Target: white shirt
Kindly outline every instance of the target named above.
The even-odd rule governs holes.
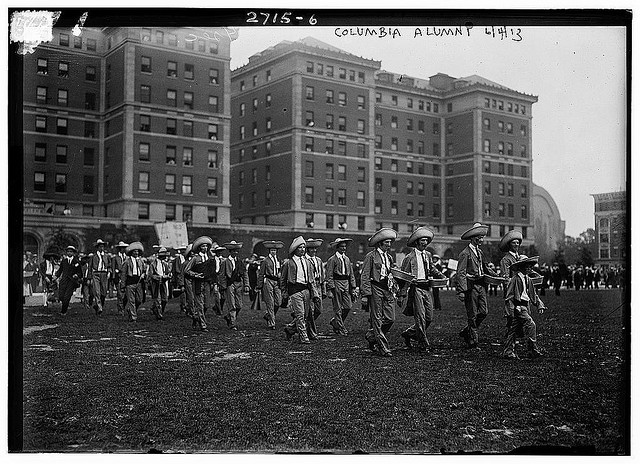
[[[200,252],[199,254],[201,258],[202,262],[206,262],[208,259],[208,255],[209,254],[205,253]]]
[[[163,262],[159,259],[157,259],[157,261],[156,265],[157,271],[160,276],[164,276],[164,267]]]
[[[98,266],[98,271],[104,271],[104,256],[103,258],[104,252],[97,252],[98,257],[99,261]]]
[[[416,278],[420,280],[427,279],[427,275],[428,269],[425,269],[424,262],[428,260],[427,251],[421,251],[415,248],[415,252],[418,265],[417,264],[418,272]]]
[[[380,278],[382,279],[386,278],[389,272],[390,266],[389,260],[386,253],[381,248],[377,248],[377,250],[381,256],[382,258],[383,265],[381,270],[381,274]]]
[[[48,275],[52,275],[54,271],[53,270],[53,265],[51,261],[50,260],[46,260],[46,269],[45,273]]]
[[[520,272],[518,272],[518,276],[523,284],[523,291],[520,297],[521,302],[522,301],[530,301],[530,299],[527,292],[527,284],[525,276]]]
[[[296,279],[296,283],[307,284],[308,282],[309,271],[306,260],[302,257],[294,256],[293,259],[296,264],[297,272]]]
[[[269,256],[272,261],[274,265],[275,274],[277,275],[279,273],[280,265],[276,257],[272,255],[269,255]]]
[[[483,268],[482,270],[483,264],[480,255],[479,250],[476,246],[470,243],[469,246],[480,262],[481,265],[479,267],[479,273],[478,275],[482,276],[483,274]]]
[[[132,261],[132,274],[136,277],[139,273],[138,267],[137,258],[132,257],[131,259]]]

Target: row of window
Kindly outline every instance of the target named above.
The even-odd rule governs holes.
[[[513,123],[509,122],[505,123],[504,121],[498,120],[498,132],[502,133],[513,134]],[[483,127],[485,131],[490,131],[492,126],[490,118],[483,118]],[[520,125],[520,136],[527,136],[527,125],[522,124],[524,125]]]
[[[497,182],[497,192],[499,196],[505,196],[506,191],[506,196],[513,197],[514,195],[514,184],[512,183]],[[485,180],[484,185],[484,192],[487,196],[492,194],[492,181]],[[522,184],[520,187],[520,198],[528,198],[528,188],[527,184]],[[451,186],[451,194],[447,193],[449,196],[453,195],[453,189]],[[452,184],[448,184],[448,186]]]
[[[36,73],[42,75],[49,75],[49,62],[47,58],[37,58],[37,66]],[[63,78],[70,78],[70,65],[68,61],[58,61],[58,69],[57,76]],[[96,66],[86,66],[85,71],[85,81],[96,82]]]
[[[68,135],[68,118],[56,118],[56,134],[64,135]],[[96,123],[92,121],[84,121],[84,138],[96,138]],[[35,131],[38,132],[45,133],[48,131],[47,120],[47,116],[36,116],[35,121]]]
[[[47,172],[35,171],[34,174],[34,192],[38,192],[47,193]],[[54,188],[54,193],[67,193],[67,174],[63,173],[55,173],[54,176],[55,181]],[[83,175],[83,188],[82,193],[91,195],[94,194],[95,182],[93,175]]]
[[[497,148],[497,153],[501,155],[514,156],[514,148],[513,143],[509,142],[505,143],[502,141],[498,141]],[[491,140],[485,139],[483,142],[483,152],[487,153],[491,153]],[[527,145],[523,144],[520,145],[519,156],[525,158],[529,155],[528,154]]]
[[[59,45],[68,47],[71,46],[70,35],[65,33],[59,33]],[[85,43],[87,51],[96,51],[97,45],[97,39],[87,38]],[[80,36],[73,36],[73,48],[78,49],[83,49],[83,38]]]
[[[144,55],[140,59],[140,72],[147,74],[152,74],[152,58]],[[191,63],[183,63],[183,77],[185,80],[192,81],[195,79],[195,66]],[[166,76],[172,78],[178,78],[178,63],[175,61],[167,61]],[[215,68],[209,68],[209,84],[219,85],[219,69]]]
[[[138,219],[147,220],[150,218],[149,212],[150,208],[150,204],[145,202],[138,202]],[[165,221],[175,221],[177,218],[176,213],[177,205],[173,204],[165,204]],[[192,221],[193,213],[192,205],[182,205],[182,222],[188,222]],[[217,223],[218,217],[217,207],[213,206],[207,206],[207,219],[208,223]]]
[[[505,211],[506,213],[506,217],[513,218],[514,216],[514,205],[512,204],[498,203],[498,217],[505,217]],[[492,202],[484,202],[484,217],[491,217],[492,213]],[[528,205],[521,205],[521,219],[528,219]]]
[[[382,114],[376,112],[374,121],[376,126],[383,126],[383,119]],[[414,119],[410,118],[407,118],[406,123],[406,131],[413,131],[415,126],[414,125]],[[440,123],[435,121],[432,125],[432,135],[439,135],[440,131]],[[395,129],[399,128],[398,121],[398,116],[391,116],[390,123],[391,128]],[[418,133],[425,133],[425,120],[418,120],[417,129]]]
[[[425,174],[425,164],[421,162],[417,163],[409,160],[404,163],[406,169],[404,172],[412,174],[417,172],[417,174]],[[390,171],[395,172],[399,172],[399,165],[398,160],[394,159],[390,159]],[[374,168],[377,170],[383,170],[382,157],[375,157],[374,162]],[[441,167],[437,164],[432,164],[432,176],[441,176]],[[453,165],[447,165],[448,170],[447,172],[448,176],[453,174]],[[417,164],[417,170],[415,169]]]
[[[431,101],[417,100],[417,109],[420,111],[439,113],[439,104]],[[393,106],[399,106],[399,101],[397,95],[390,95],[390,104]],[[406,97],[406,107],[410,109],[414,109],[414,99],[410,97]],[[383,104],[383,98],[382,93],[376,91],[376,103]],[[389,103],[386,100],[385,103]]]
[[[426,154],[425,147],[425,142],[419,139],[416,145],[413,139],[407,139],[406,142],[405,151],[409,153]],[[398,137],[391,137],[390,142],[389,149],[393,151],[399,151]],[[374,147],[377,149],[383,149],[383,139],[381,135],[375,135]],[[440,156],[440,147],[439,143],[433,143],[431,156]],[[449,143],[448,148],[452,151],[454,145]]]
[[[184,91],[182,101],[183,109],[190,110],[194,110],[194,93],[190,91]],[[151,98],[151,86],[143,84],[140,87],[140,102],[145,103],[152,103]],[[177,107],[177,91],[174,89],[167,89],[165,102],[166,106]],[[208,112],[216,113],[219,112],[219,97],[214,95],[209,95],[207,108]]]
[[[138,192],[149,193],[150,191],[150,173],[145,171],[140,171],[138,177]],[[182,175],[181,192],[182,195],[193,195],[193,176],[189,175]],[[174,174],[165,174],[165,193],[177,193],[176,186],[176,182],[177,176]],[[207,196],[214,197],[218,195],[218,179],[215,177],[209,177],[207,180]]]
[[[415,184],[417,188],[414,190],[414,181],[406,181],[406,194],[409,195],[417,194],[419,196],[425,196],[425,182],[418,182]],[[397,194],[399,193],[399,186],[398,179],[391,179],[390,185],[390,189],[387,191],[388,193]],[[383,192],[383,178],[375,178],[374,189],[375,192]],[[432,196],[434,197],[440,197],[440,183],[433,183]]]
[[[325,191],[325,205],[330,205],[347,206],[347,193],[346,189],[336,189],[337,193],[337,203],[335,202],[334,193],[334,189],[326,186]],[[306,186],[305,189],[304,199],[305,203],[314,203],[315,197],[315,190],[313,186]],[[365,207],[365,191],[359,189],[356,193],[356,207]]]
[[[55,163],[60,164],[68,164],[68,145],[56,145],[55,158]],[[35,143],[35,154],[34,161],[39,162],[47,162],[47,143]],[[95,166],[95,150],[91,147],[84,147],[82,151],[83,155],[83,165],[89,167]]]
[[[315,87],[311,86],[306,86],[305,91],[305,99],[309,101],[315,101]],[[348,98],[346,92],[338,92],[337,104],[342,107],[346,107],[348,103]],[[336,102],[334,94],[334,90],[330,89],[325,89],[325,102],[328,104],[335,104]],[[360,110],[366,110],[366,97],[363,95],[357,95],[356,99],[357,109]]]
[[[48,87],[44,86],[37,86],[36,91],[36,101],[41,104],[48,104],[50,98],[48,94]],[[67,107],[69,103],[69,93],[68,89],[60,88],[57,90],[56,103],[57,105]],[[84,108],[88,110],[96,110],[96,93],[86,92],[85,97]]]
[[[493,99],[489,98],[485,98],[484,103],[484,107],[504,111],[511,112],[522,115],[526,114],[526,105],[522,104],[507,102],[506,103],[502,100]]]
[[[266,70],[265,73],[265,82],[270,82],[272,78],[271,70]],[[252,76],[252,84],[255,88],[258,84],[258,76],[257,74]],[[244,80],[241,80],[239,84],[240,90],[240,91],[244,91],[246,89],[246,85]]]
[[[406,215],[410,217],[416,216],[419,217],[425,217],[425,203],[421,202],[417,202],[417,208],[414,208],[414,202],[410,201],[406,203]],[[439,203],[432,203],[432,211],[431,218],[438,219],[441,215],[441,207]],[[395,216],[399,214],[399,204],[397,200],[391,200],[390,205],[389,214]],[[383,207],[383,203],[382,199],[375,199],[374,212],[376,214],[384,214]],[[450,211],[452,217],[453,213],[452,204]]]
[[[151,162],[151,145],[147,142],[140,142],[138,149],[138,160],[144,162]],[[165,164],[174,166],[177,165],[177,147],[172,145],[167,145],[165,149]],[[181,165],[188,167],[193,166],[194,162],[194,152],[192,147],[183,147],[182,154]],[[216,169],[219,167],[219,154],[217,149],[209,149],[207,153],[207,168]]]
[[[209,52],[209,53],[214,55],[219,53],[219,46],[217,40],[211,40],[205,41],[204,37],[196,40],[184,40],[184,46],[186,50],[197,51],[203,53]],[[177,47],[179,42],[178,37],[172,33],[165,34],[163,31],[157,30],[155,32],[155,43],[162,45],[166,44]],[[152,30],[148,28],[142,28],[140,38],[144,42],[152,42]],[[112,45],[111,38],[110,36],[108,39],[108,48],[110,49]]]
[[[483,172],[491,174],[492,172],[492,165],[496,163],[484,160],[483,163]],[[510,176],[514,176],[514,165],[510,164],[506,164],[506,175]],[[528,176],[528,166],[520,166],[520,177],[527,178]],[[499,162],[501,163],[497,163],[498,167],[497,174],[501,175],[505,175],[505,163]]]
[[[312,61],[306,61],[306,72],[312,74],[323,75],[330,78],[338,78],[343,80],[347,80],[352,82],[365,83],[365,73],[362,71],[357,71],[350,69],[339,67],[336,73],[334,73],[334,65],[326,65],[322,63],[315,63]]]
[[[151,115],[140,114],[138,130],[142,132],[151,132]],[[221,137],[218,124],[208,124],[207,133],[207,138],[214,141],[221,140]],[[190,120],[182,120],[182,136],[193,138],[194,136],[194,123]],[[178,135],[177,120],[172,118],[167,118],[166,120],[165,133],[169,135]]]

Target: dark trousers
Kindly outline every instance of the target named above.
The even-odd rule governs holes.
[[[108,281],[106,272],[95,272],[93,275],[93,286],[95,302],[96,310],[97,313],[102,313],[106,297]]]
[[[61,278],[59,285],[59,298],[62,303],[62,307],[61,311],[64,315],[67,312],[70,301],[76,287],[75,281],[73,279]]]
[[[481,285],[474,284],[471,289],[465,292],[465,308],[467,315],[467,325],[464,330],[466,340],[469,345],[474,346],[478,344],[478,328],[488,314],[486,288]]]

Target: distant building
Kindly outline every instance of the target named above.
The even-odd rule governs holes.
[[[598,255],[594,260],[598,265],[624,265],[626,261],[627,234],[627,200],[625,191],[597,194],[593,194],[595,205],[595,226]]]
[[[41,251],[52,228],[62,227],[76,236],[80,246],[86,229],[109,223],[149,226],[161,221],[181,221],[200,226],[231,223],[228,191],[230,115],[230,37],[211,28],[110,28],[84,28],[82,36],[71,35],[69,30],[53,28],[53,41],[39,45],[34,53],[25,57],[23,70],[25,246]]]
[[[510,229],[522,230],[526,246],[533,244],[531,110],[538,97],[512,90],[476,75],[458,79],[441,73],[422,79],[380,70],[381,62],[359,57],[312,38],[291,42],[283,41],[250,57],[247,64],[232,71],[231,199],[233,223],[279,225],[302,231],[312,227],[323,232],[369,234],[379,227],[392,227],[405,237],[418,225],[429,224],[439,234],[434,246],[439,254],[453,255],[461,233],[476,221],[490,225],[487,242],[495,242]]]
[[[565,221],[561,219],[560,212],[554,200],[548,192],[541,186],[533,184],[533,193],[532,197],[533,205],[534,227],[534,243],[540,255],[541,262],[546,262],[551,264],[560,241],[564,240],[565,234]]]

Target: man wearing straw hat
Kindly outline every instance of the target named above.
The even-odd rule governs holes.
[[[326,269],[327,293],[331,296],[334,316],[330,321],[334,333],[342,335],[349,335],[344,323],[352,308],[352,298],[356,298],[356,283],[352,263],[346,254],[347,244],[353,240],[349,238],[338,238],[329,244],[336,249],[336,253],[329,258],[327,262]]]
[[[460,332],[460,336],[465,340],[466,347],[472,349],[478,349],[478,328],[488,314],[485,275],[498,277],[496,273],[490,269],[488,265],[489,261],[480,248],[489,227],[476,222],[472,227],[463,233],[461,237],[462,240],[470,240],[470,244],[459,253],[456,280],[456,289],[458,298],[464,303],[468,322],[466,327]]]
[[[124,293],[123,288],[120,284],[120,274],[122,266],[126,257],[126,248],[130,245],[122,241],[118,241],[120,242],[116,245],[117,251],[116,255],[111,259],[111,269],[113,281],[116,291],[117,307],[117,311],[120,315],[124,313],[124,304],[123,306]]]
[[[211,238],[206,236],[201,236],[193,242],[192,251],[193,255],[185,265],[184,273],[191,281],[193,292],[192,323],[192,327],[204,332],[208,332],[204,309],[205,275],[207,266],[207,262],[211,259],[209,255],[209,250],[212,244]]]
[[[180,310],[185,313],[186,305],[186,297],[184,289],[184,282],[183,280],[182,269],[185,262],[185,251],[187,246],[183,244],[176,247],[176,253],[171,264],[171,275],[173,291],[180,292]]]
[[[320,293],[316,283],[316,279],[313,264],[305,257],[306,249],[306,240],[300,235],[292,241],[289,250],[289,259],[283,264],[280,280],[280,286],[283,292],[288,295],[290,308],[294,314],[295,320],[284,328],[288,340],[297,332],[300,344],[310,344],[310,338],[307,333],[306,320],[313,317],[313,309],[311,305],[312,300],[320,301]]]
[[[188,317],[192,318],[193,316],[194,301],[193,286],[193,282],[189,275],[185,275],[185,270],[187,265],[193,256],[193,244],[189,244],[185,251],[185,261],[182,266],[181,273],[181,282],[184,286],[185,304],[185,312]]]
[[[524,255],[520,255],[517,261],[511,264],[510,269],[512,276],[508,285],[505,299],[507,316],[511,317],[513,321],[508,330],[504,345],[503,357],[510,359],[517,359],[518,357],[515,351],[515,344],[518,331],[522,332],[527,342],[527,347],[531,358],[543,357],[542,352],[537,348],[536,333],[536,325],[531,316],[529,306],[531,304],[537,307],[540,314],[547,308],[538,296],[533,283],[527,275],[538,262],[538,257],[528,258]]]
[[[224,259],[222,253],[228,251],[225,247],[219,245],[212,247],[213,259],[216,263],[216,272],[214,289],[213,296],[213,310],[218,316],[223,314],[222,310],[224,305],[224,300],[223,296],[220,291],[218,282],[220,273]]]
[[[152,300],[153,300],[152,311],[157,320],[162,320],[164,312],[168,299],[168,282],[170,278],[170,273],[169,264],[167,260],[169,253],[165,247],[160,247],[155,258],[151,258],[147,270],[147,277],[150,283]]]
[[[94,300],[95,311],[97,315],[101,315],[103,311],[105,301],[108,287],[108,283],[111,270],[111,265],[109,256],[106,254],[105,250],[106,242],[99,238],[94,245],[96,249],[92,258],[91,258],[89,267],[93,284]]]
[[[316,239],[310,238],[306,240],[306,257],[311,263],[314,271],[315,279],[315,284],[321,296],[321,299],[312,299],[311,304],[312,310],[305,320],[307,332],[310,339],[317,339],[317,330],[316,321],[322,312],[322,299],[326,298],[326,281],[324,265],[321,259],[317,255],[317,250],[323,244],[323,239]]]
[[[434,237],[434,233],[428,227],[424,226],[416,229],[409,238],[407,242],[407,247],[414,247],[413,251],[405,256],[400,270],[410,273],[415,279],[408,284],[400,284],[400,290],[398,298],[398,306],[403,307],[405,315],[414,317],[414,324],[401,333],[407,347],[412,348],[411,340],[416,340],[418,349],[423,352],[428,349],[429,343],[426,332],[433,319],[433,303],[431,291],[431,286],[428,281],[429,277],[444,278],[444,275],[435,268],[431,255],[426,249]],[[403,305],[406,297],[406,306]]]
[[[93,304],[93,289],[92,280],[90,274],[89,263],[93,255],[91,252],[87,255],[81,257],[81,289],[83,306],[86,311],[90,310]],[[123,301],[124,299],[124,292],[119,289],[117,290],[123,294]]]
[[[73,245],[66,246],[66,256],[61,261],[58,269],[55,274],[56,279],[59,281],[58,290],[59,288],[59,298],[62,303],[61,314],[66,315],[72,295],[76,288],[79,286],[82,272],[80,262],[76,254],[76,249]]]
[[[281,264],[277,256],[278,250],[284,247],[284,243],[276,240],[268,240],[262,243],[269,253],[267,257],[261,262],[257,276],[256,290],[260,292],[265,305],[265,313],[263,317],[266,321],[269,329],[276,330],[276,324],[275,317],[282,298],[279,283]]]
[[[500,262],[500,275],[506,279],[502,286],[503,288],[503,298],[506,298],[508,283],[513,274],[512,270],[510,268],[513,263],[518,261],[519,255],[519,248],[523,239],[522,233],[520,231],[512,230],[506,233],[502,238],[499,244],[499,250],[505,253]],[[505,307],[506,327],[508,331],[513,321],[512,316],[508,316],[510,312],[507,307],[507,302],[505,301]]]
[[[249,284],[247,270],[243,262],[238,257],[239,251],[244,244],[232,240],[232,241],[222,245],[229,251],[229,256],[223,260],[218,279],[220,290],[225,296],[225,309],[226,313],[224,318],[231,330],[237,331],[237,318],[242,308],[243,293],[249,293]]]
[[[141,280],[144,278],[146,271],[142,260],[139,255],[144,252],[144,248],[141,242],[132,242],[126,249],[127,256],[120,270],[120,286],[124,288],[124,299],[125,311],[128,316],[130,322],[137,322],[137,311],[142,301],[142,293]]]
[[[382,228],[369,238],[368,243],[370,247],[375,247],[373,251],[369,252],[364,259],[361,278],[361,292],[362,304],[369,307],[370,327],[365,336],[369,344],[369,348],[380,355],[386,357],[391,357],[389,343],[386,336],[395,320],[395,309],[396,299],[394,294],[397,289],[397,285],[391,273],[391,269],[395,264],[388,252],[393,242],[397,237],[396,231],[389,228]]]

